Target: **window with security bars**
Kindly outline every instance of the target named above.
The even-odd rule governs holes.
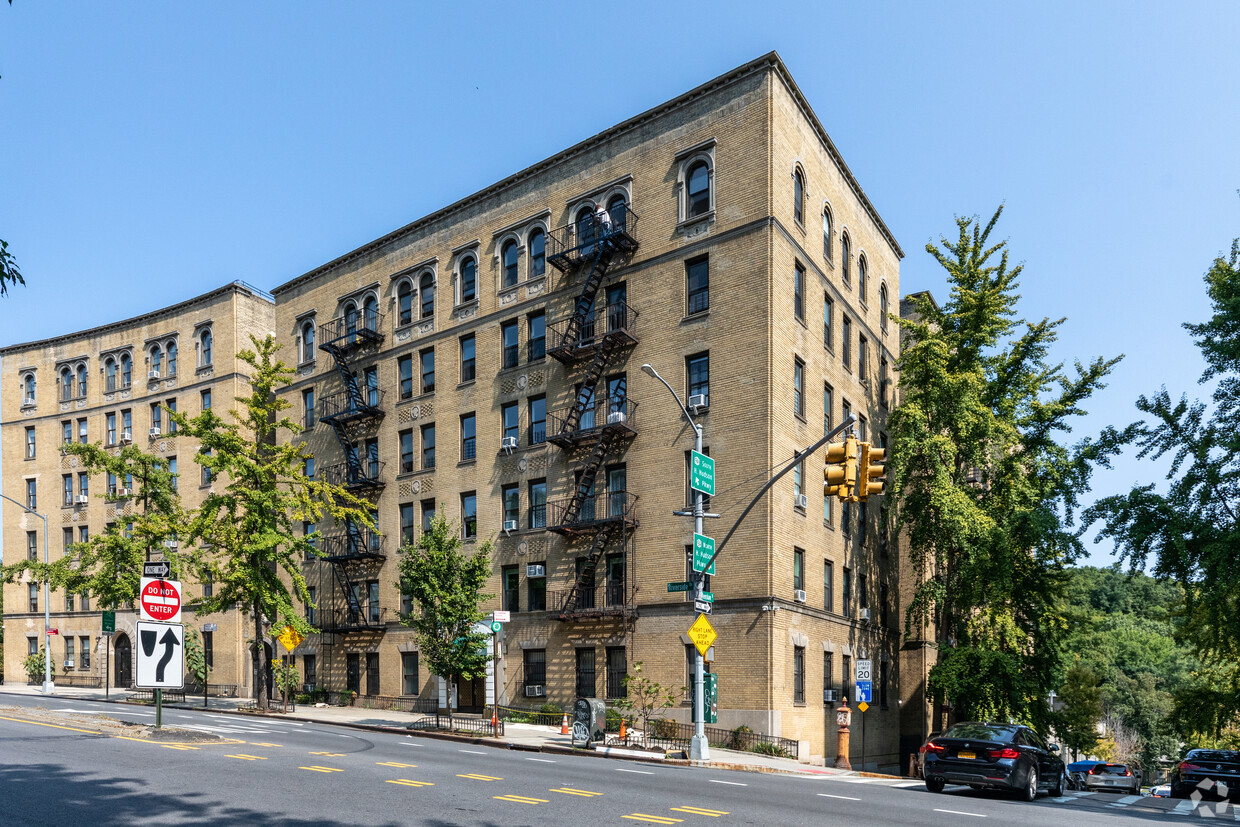
[[[798,646],[794,647],[793,664],[793,685],[794,703],[805,703],[805,647]]]
[[[627,674],[627,661],[626,648],[622,647],[607,647],[606,652],[606,683],[607,691],[605,696],[609,699],[622,698],[627,696],[627,690],[624,680]]]
[[[576,652],[576,697],[589,698],[596,698],[596,682],[595,661],[596,651],[592,648],[578,648]]]
[[[401,654],[402,668],[402,695],[418,695],[420,690],[419,669],[418,652],[405,652]]]
[[[523,651],[523,685],[527,690],[534,686],[546,686],[546,649],[528,649]]]
[[[366,653],[366,694],[372,696],[380,694],[380,683],[379,654],[375,652]]]

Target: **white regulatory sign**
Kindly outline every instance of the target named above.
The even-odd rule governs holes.
[[[137,663],[135,685],[141,688],[169,688],[180,689],[184,687],[184,626],[179,624],[156,623],[139,621],[137,625]]]
[[[863,660],[857,660],[855,663],[855,682],[868,682],[872,680],[872,661],[868,659]]]

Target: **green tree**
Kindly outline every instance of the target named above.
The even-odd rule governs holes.
[[[13,256],[10,252],[8,243],[0,238],[0,297],[6,294],[10,283],[15,286],[19,284],[25,285],[24,279]]]
[[[615,708],[630,713],[630,719],[635,716],[640,719],[643,734],[647,736],[651,735],[650,720],[657,715],[680,702],[688,689],[683,686],[676,689],[665,687],[642,674],[643,662],[635,662],[622,680],[625,690],[624,696],[609,701]]]
[[[301,521],[319,522],[326,513],[336,520],[373,527],[368,505],[341,487],[305,477],[306,443],[278,440],[281,429],[297,436],[302,428],[283,413],[291,404],[276,393],[291,382],[294,372],[275,356],[280,347],[269,333],[263,340],[251,335],[252,348],[239,351],[237,358],[251,369],[249,395],[238,398],[239,408],[228,413],[234,421],[226,422],[210,408],[192,419],[181,413],[170,414],[185,437],[200,441],[195,459],[217,483],[190,520],[187,539],[207,548],[193,560],[197,575],[214,583],[213,595],[202,599],[201,615],[215,613],[239,604],[248,610],[254,625],[251,646],[255,701],[261,709],[267,708],[266,692],[262,692],[264,619],[279,627],[291,626],[304,634],[315,633],[293,601],[310,604],[301,562],[309,554],[318,555],[312,539],[300,535]]]
[[[459,525],[446,520],[440,509],[415,544],[402,546],[399,551],[397,588],[411,598],[413,612],[400,615],[401,622],[415,631],[420,653],[433,674],[441,676],[449,682],[448,711],[450,721],[453,705],[452,689],[458,679],[469,680],[484,676],[490,658],[490,636],[476,629],[484,617],[479,605],[494,595],[481,593],[490,573],[491,541],[480,542],[472,555],[463,552]]]
[[[1055,726],[1062,742],[1077,758],[1094,750],[1098,742],[1097,724],[1102,719],[1103,711],[1099,676],[1088,668],[1078,664],[1068,669],[1058,695],[1064,707]]]
[[[185,625],[185,660],[186,672],[193,680],[201,685],[203,689],[204,707],[208,705],[208,672],[209,668],[206,660],[204,646],[197,630],[193,626]]]
[[[981,719],[1014,716],[1045,724],[1048,713],[1045,695],[1055,684],[1062,619],[1054,608],[1064,566],[1082,552],[1072,527],[1078,493],[1086,488],[1093,465],[1106,459],[1109,444],[1087,442],[1067,448],[1055,440],[1118,361],[1098,359],[1069,371],[1047,359],[1064,319],[1025,322],[1016,318],[1020,266],[1010,267],[1006,242],[991,244],[990,236],[1002,212],[1001,207],[983,227],[975,218],[957,218],[958,238],[925,247],[945,271],[950,293],[941,309],[928,295],[913,296],[918,318],[899,319],[904,342],[899,363],[903,401],[890,418],[891,456],[889,472],[895,527],[906,531],[915,580],[906,626],[909,637],[921,636],[934,619],[941,661],[931,670],[930,690],[951,700],[960,715]]]
[[[1203,736],[1217,737],[1236,720],[1232,711],[1240,707],[1240,693],[1236,678],[1240,662],[1240,583],[1235,571],[1240,543],[1240,341],[1240,240],[1235,240],[1228,257],[1217,257],[1204,276],[1214,315],[1201,324],[1185,323],[1207,365],[1200,382],[1215,382],[1211,407],[1182,395],[1176,403],[1164,387],[1151,397],[1141,396],[1135,405],[1145,417],[1121,433],[1109,428],[1103,439],[1118,439],[1138,447],[1138,458],[1171,458],[1164,494],[1151,485],[1135,485],[1128,493],[1104,498],[1086,511],[1086,519],[1103,524],[1096,539],[1111,538],[1121,558],[1136,570],[1152,562],[1155,575],[1173,580],[1183,588],[1185,606],[1180,635],[1192,644],[1203,662],[1214,664],[1215,677],[1224,679],[1218,690],[1192,702],[1219,704],[1213,711],[1180,709],[1179,720],[1206,727]]]

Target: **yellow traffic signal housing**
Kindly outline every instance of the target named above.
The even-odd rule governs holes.
[[[886,467],[882,464],[885,460],[886,450],[872,447],[869,442],[861,442],[860,447],[858,488],[857,493],[858,499],[864,501],[870,495],[883,494],[886,480],[884,475]]]
[[[848,437],[842,442],[829,445],[826,457],[827,465],[824,475],[824,488],[827,495],[837,497],[844,501],[855,501],[858,464],[858,440],[854,437]]]

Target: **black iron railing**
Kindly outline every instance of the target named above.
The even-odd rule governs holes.
[[[576,415],[574,407],[549,414],[550,441],[558,445],[574,444],[595,437],[608,430],[615,430],[630,436],[636,434],[635,414],[638,403],[627,396],[613,397],[596,397]],[[575,427],[564,427],[572,425],[575,416]]]
[[[386,607],[369,606],[365,601],[356,605],[339,607],[327,612],[321,613],[323,622],[321,628],[326,632],[338,632],[371,629],[384,626],[388,618],[388,611]]]
[[[547,505],[548,529],[568,529],[591,526],[607,522],[623,522],[631,525],[636,523],[636,509],[637,495],[626,491],[608,491],[604,489],[582,498],[575,506],[573,497],[549,501]]]
[[[639,312],[624,302],[616,302],[591,311],[579,326],[573,326],[571,318],[559,320],[551,325],[549,333],[552,344],[549,354],[561,360],[567,356],[580,355],[607,340],[612,340],[618,344],[635,344],[637,340],[635,326]]]
[[[382,341],[383,337],[381,330],[385,315],[369,309],[369,311],[359,311],[341,316],[319,325],[317,338],[320,350],[334,348],[345,349]]]
[[[552,231],[547,238],[547,260],[559,270],[565,271],[575,266],[583,260],[604,252],[632,253],[638,246],[635,234],[638,218],[637,214],[627,207],[613,211],[610,221],[601,221],[597,213],[585,216],[575,222]]]
[[[351,468],[348,462],[328,466],[323,469],[323,480],[331,484],[351,489],[366,489],[384,486],[383,471],[386,463],[376,459],[362,458],[357,468]]]
[[[575,589],[547,590],[547,604],[550,612],[555,614],[586,615],[602,616],[606,615],[629,614],[634,608],[628,599],[628,594],[623,580],[609,580],[592,585],[584,585]]]
[[[383,535],[366,528],[357,528],[353,530],[346,530],[323,537],[321,548],[327,561],[341,561],[350,559],[381,558],[385,556],[385,545],[386,539]]]
[[[319,404],[319,419],[323,421],[337,420],[344,422],[383,416],[383,404],[385,391],[381,389],[364,387],[359,389],[358,399],[354,400],[348,391],[343,391],[324,397]]]

